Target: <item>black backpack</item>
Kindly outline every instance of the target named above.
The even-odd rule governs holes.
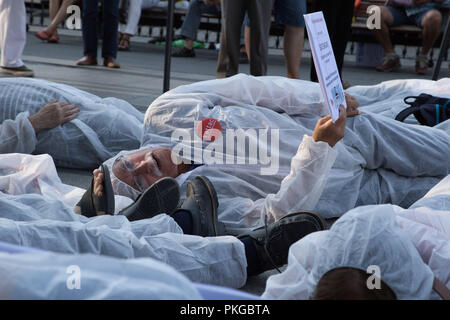
[[[421,94],[417,97],[413,96],[405,97],[404,102],[410,106],[398,114],[395,119],[396,120],[403,122],[409,115],[413,114],[420,124],[428,126],[434,126],[445,121],[445,120],[450,119],[450,99],[446,98],[435,97],[431,95],[427,94]],[[412,99],[416,99],[413,101],[408,101]]]

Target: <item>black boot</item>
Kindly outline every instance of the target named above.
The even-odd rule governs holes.
[[[180,193],[178,184],[176,180],[170,177],[166,177],[159,180],[147,189],[138,197],[134,203],[119,212],[120,215],[124,215],[131,221],[146,219],[151,218],[159,214],[164,213],[171,215],[177,207],[180,199]]]
[[[291,245],[305,236],[313,232],[324,230],[324,225],[321,218],[316,214],[309,212],[300,212],[286,215],[276,222],[256,229],[247,234],[239,236],[239,238],[250,237],[253,241],[259,262],[258,273],[273,269],[277,269],[287,263],[288,252]]]
[[[205,176],[197,176],[194,180],[190,181],[187,186],[186,198],[180,208],[174,212],[183,211],[190,213],[192,220],[192,234],[207,237],[211,237],[224,234],[224,225],[218,222],[217,209],[219,204],[216,192],[211,182]]]

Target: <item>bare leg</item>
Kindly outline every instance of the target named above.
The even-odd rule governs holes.
[[[49,16],[51,21],[53,21],[53,20],[57,14],[58,11],[60,7],[61,0],[50,0],[49,7]]]
[[[61,5],[59,9],[53,18],[51,23],[46,29],[49,34],[52,34],[57,32],[57,28],[59,24],[63,22],[67,15],[67,8],[75,1],[73,0],[63,0]]]
[[[440,34],[441,27],[442,21],[442,14],[437,10],[430,10],[424,17],[421,23],[423,30],[423,40],[422,55],[426,56],[429,52],[433,46]]]
[[[285,26],[283,45],[285,58],[286,70],[287,78],[300,79],[300,73],[299,71],[304,42],[304,27]]]
[[[387,7],[381,5],[381,29],[374,29],[373,32],[375,37],[382,46],[387,54],[395,53],[394,48],[390,36],[389,27],[394,23],[394,19],[391,12]]]
[[[244,36],[245,42],[245,46],[247,55],[249,60],[250,60],[250,27],[246,26],[245,27]]]

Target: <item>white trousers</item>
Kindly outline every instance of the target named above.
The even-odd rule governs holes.
[[[1,53],[0,62],[0,66],[5,67],[19,67],[25,65],[21,59],[22,54],[26,41],[26,15],[25,4],[23,0],[0,0],[0,47]]]
[[[160,0],[130,0],[129,5],[128,11],[127,22],[126,26],[120,28],[120,32],[131,35],[135,35],[137,31],[138,24],[140,19],[142,9],[150,8],[158,4]]]

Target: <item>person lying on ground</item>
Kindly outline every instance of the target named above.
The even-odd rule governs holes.
[[[35,151],[37,143],[37,134],[42,131],[51,129],[75,119],[80,111],[78,107],[65,102],[54,100],[43,106],[39,111],[32,115],[27,112],[19,113],[14,120],[5,120],[0,125],[0,153],[24,153],[29,154]]]
[[[193,283],[168,265],[150,258],[124,259],[88,254],[79,254],[73,255],[42,251],[21,247],[16,247],[21,252],[12,254],[0,249],[0,269],[4,279],[0,284],[0,300],[104,300],[173,300],[198,300],[203,298]]]
[[[244,285],[248,275],[254,275],[286,264],[288,246],[308,234],[325,228],[324,223],[319,216],[308,212],[287,212],[286,216],[273,223],[266,222],[262,227],[248,229],[237,238],[228,236],[225,226],[218,221],[219,200],[214,185],[208,177],[198,176],[187,183],[185,200],[180,204],[180,191],[175,179],[161,176],[138,197],[134,203],[115,214],[115,199],[111,183],[108,178],[110,170],[103,164],[101,170],[95,171],[91,185],[74,209],[61,200],[74,194],[74,188],[61,184],[48,158],[27,158],[23,159],[24,155],[3,155],[0,179],[0,191],[6,195],[0,196],[0,241],[65,253],[93,253],[126,258],[135,257],[151,257],[169,264],[192,280],[238,288]],[[319,120],[312,137],[320,144],[334,145],[344,136],[346,115],[342,107],[340,117],[334,124],[329,116]],[[17,168],[17,163],[23,164]]]
[[[449,132],[435,128],[410,125],[368,112],[358,114],[358,102],[347,95],[348,112],[352,117],[347,118],[344,139],[327,144],[313,139],[316,126],[327,113],[318,85],[303,81],[273,77],[255,77],[239,75],[231,78],[201,82],[176,88],[156,99],[147,110],[141,147],[138,151],[123,152],[106,162],[111,173],[112,184],[116,193],[134,199],[149,185],[163,176],[175,177],[184,190],[190,176],[205,175],[211,180],[219,196],[219,220],[225,223],[228,231],[238,234],[247,229],[263,225],[265,217],[274,222],[288,212],[312,210],[325,219],[335,219],[356,206],[389,203],[407,208],[447,175],[450,169],[450,145]],[[220,124],[221,130],[214,141],[202,140],[197,130],[200,122],[209,118]],[[177,166],[171,159],[182,158],[183,162]],[[251,155],[251,150],[259,150]]]
[[[392,205],[375,205],[358,207],[345,214],[335,222],[331,229],[308,235],[291,246],[289,253],[288,266],[281,274],[273,275],[268,279],[263,298],[272,299],[318,299],[322,300],[349,299],[405,299],[409,300],[450,299],[450,221],[450,176],[447,176],[423,198],[407,209]]]
[[[270,277],[262,298],[273,299],[439,299],[439,295],[445,296],[450,279],[448,267],[449,259],[448,236],[450,228],[448,198],[450,194],[450,175],[434,188],[423,198],[407,210],[390,205],[363,206],[346,213],[327,231],[320,231],[309,235],[294,243],[289,250],[288,266],[281,274]],[[123,262],[109,258],[110,271],[115,275],[114,279],[123,279],[129,277],[132,284],[136,277],[135,260],[131,258]],[[16,206],[14,212],[18,218],[18,211],[23,210],[25,205],[39,204],[29,200],[40,201],[39,209],[49,209],[49,203],[44,196],[28,195],[28,199],[13,197],[0,197],[0,203],[3,207],[7,201]],[[120,216],[91,218],[89,229],[91,235],[105,234],[109,228],[98,229],[102,218],[120,220]],[[143,230],[149,232],[150,220],[155,220],[155,225],[161,226],[166,215],[160,215],[140,222],[146,224],[138,228],[136,222],[131,222],[132,232]],[[154,280],[153,269],[159,265],[156,261],[140,258],[140,265],[148,270],[142,281]],[[80,259],[82,271],[90,270],[96,261],[108,261],[108,258],[82,255]],[[67,254],[63,260],[57,255],[45,252],[45,256],[39,256],[40,266],[49,262],[49,256],[58,261],[52,268],[56,273],[61,261],[66,261],[72,259]],[[33,221],[31,228],[24,227],[25,223],[17,223],[19,231],[28,235],[45,230]],[[38,294],[34,287],[20,286],[20,293],[28,296]],[[86,284],[90,289],[83,291],[84,297],[89,297],[99,290],[94,287],[90,279]],[[32,206],[21,218],[22,222],[30,218],[36,209]],[[101,242],[101,246],[111,248],[112,234]],[[30,236],[24,236],[22,245],[37,244]],[[124,292],[100,290],[107,296],[117,296]],[[101,272],[93,270],[97,275],[95,283],[103,279]],[[123,268],[120,274],[114,273],[116,263]],[[86,247],[92,250],[92,246],[78,246],[77,250],[84,251]],[[170,293],[160,289],[166,298],[170,297]],[[58,232],[60,239],[65,239],[64,232]],[[6,219],[0,219],[0,226],[4,227]],[[59,295],[54,297],[64,298],[67,294]],[[144,290],[138,294],[151,294]],[[58,290],[45,291],[56,294]],[[5,261],[14,260],[10,255]],[[121,225],[121,230],[129,229]],[[55,241],[51,235],[49,242]],[[58,231],[63,231],[60,224]],[[246,256],[248,248],[245,244]],[[45,247],[52,247],[47,243]],[[180,277],[173,277],[178,281]]]
[[[31,183],[40,190],[24,194],[17,188],[10,186],[0,193],[0,241],[55,252],[72,254],[88,253],[125,259],[136,258],[152,258],[170,265],[193,281],[236,288],[243,287],[248,277],[286,264],[288,246],[310,233],[323,229],[323,222],[315,214],[306,212],[292,213],[279,221],[248,232],[238,237],[225,235],[217,219],[217,195],[211,182],[205,177],[197,177],[189,183],[186,199],[179,206],[179,190],[176,181],[171,178],[163,178],[147,189],[140,199],[125,210],[130,215],[104,215],[88,218],[73,211],[62,199],[38,193],[54,192],[45,176]],[[11,186],[21,179],[29,178],[25,171],[8,173],[0,182],[13,180]],[[25,163],[39,169],[39,163],[29,163],[34,159],[28,159]],[[146,219],[141,219],[141,210],[145,210]]]
[[[142,130],[143,114],[127,102],[116,98],[101,98],[70,86],[39,79],[13,78],[1,78],[0,83],[0,123],[2,123],[2,146],[0,146],[2,152],[19,152],[41,154],[50,154],[58,166],[70,168],[85,169],[95,169],[104,161],[112,157],[120,151],[139,147]],[[46,116],[52,110],[57,110],[53,114],[56,120],[53,130],[48,126],[48,122],[54,121]],[[27,117],[34,114],[38,115],[30,119],[36,123],[38,131],[37,135]],[[49,106],[38,113],[40,109],[52,101],[58,101],[59,106]],[[77,114],[76,118],[71,119],[73,114]],[[62,125],[58,125],[59,118]]]

